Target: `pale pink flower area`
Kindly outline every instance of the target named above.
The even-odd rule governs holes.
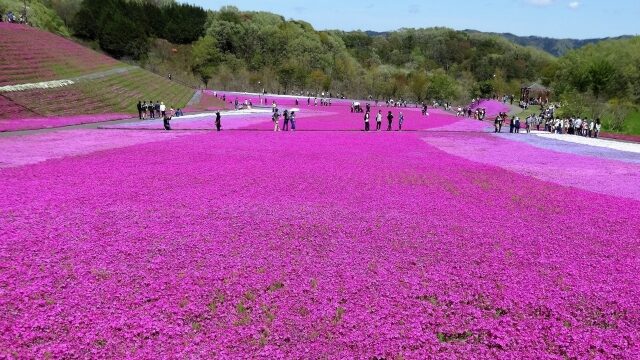
[[[132,114],[93,114],[91,115],[77,115],[71,116],[49,117],[16,118],[0,119],[0,132],[12,131],[29,130],[59,127],[92,123],[131,118]]]
[[[462,157],[476,162],[496,166],[507,170],[548,181],[551,186],[568,186],[605,194],[624,197],[640,201],[640,164],[557,152],[487,134],[465,134],[450,133],[435,137],[424,137],[425,141],[450,154]]]
[[[30,135],[0,138],[0,168],[7,167],[12,167],[38,163],[53,159],[82,155],[110,149],[121,148],[141,143],[167,140],[190,134],[186,132],[134,131],[118,130],[108,130],[100,131],[84,129],[73,129]]]
[[[464,124],[484,123],[435,113],[426,118],[410,110],[404,123],[415,131],[363,134],[361,116],[343,107],[303,111],[297,128],[323,131],[267,132],[271,120],[247,123],[244,131],[79,130],[46,138],[0,138],[2,153],[11,148],[44,158],[0,169],[0,334],[0,358],[252,358],[428,359],[485,358],[531,359],[640,358],[640,202],[636,197],[617,195],[558,180],[549,171],[540,176],[527,172],[537,166],[565,166],[581,177],[614,169],[615,161],[605,165],[596,158],[553,152],[489,135],[475,125],[466,133]],[[627,176],[614,176],[602,187],[630,189],[638,176],[627,162]],[[516,154],[531,167],[518,169],[503,155]],[[47,156],[47,144],[68,150]],[[475,148],[484,154],[470,157]]]

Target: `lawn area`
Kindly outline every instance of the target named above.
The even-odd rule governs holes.
[[[624,125],[625,129],[621,132],[624,134],[635,135],[640,135],[640,111],[631,112],[624,121]],[[607,122],[609,121],[609,117],[606,115],[602,117],[606,128],[607,126]]]

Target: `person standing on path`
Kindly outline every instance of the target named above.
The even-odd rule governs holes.
[[[381,130],[382,114],[382,110],[379,110],[379,111],[376,117],[376,131],[380,131]]]
[[[368,112],[366,112],[364,118],[365,126],[365,130],[367,133],[370,129],[369,118],[370,120],[370,113]]]
[[[140,100],[137,105],[137,109],[139,114],[139,119],[142,120],[143,118],[143,110],[142,103]]]
[[[288,110],[285,109],[283,113],[283,117],[284,121],[283,124],[282,131],[288,131],[289,129],[289,114]]]
[[[272,120],[274,123],[274,132],[276,132],[280,131],[279,124],[279,115],[278,110],[279,109],[275,108],[273,113]]]
[[[171,130],[172,130],[170,125],[170,121],[172,117],[172,114],[166,115],[166,113],[164,117],[163,115],[163,123],[164,129],[168,131]]]
[[[295,115],[295,111],[292,111],[289,116],[290,117],[291,127],[291,131],[295,131],[296,130]]]
[[[159,109],[162,116],[164,117],[166,114],[166,107],[164,103],[162,102],[161,101],[160,107]]]
[[[216,114],[215,125],[218,132],[221,131],[221,116],[220,111],[216,111]]]
[[[399,115],[399,129],[397,130],[402,131],[402,127],[404,120],[404,116],[402,112],[400,112]]]
[[[393,112],[389,111],[387,116],[388,122],[388,126],[387,131],[392,131],[392,126],[393,118],[394,118],[392,113]]]

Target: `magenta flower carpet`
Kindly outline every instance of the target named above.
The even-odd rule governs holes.
[[[5,119],[0,119],[0,132],[11,131],[30,130],[50,128],[61,127],[72,125],[103,122],[106,121],[131,118],[131,114],[98,114],[94,115],[81,115],[53,117],[17,117]]]
[[[0,138],[0,328],[0,358],[63,358],[380,359],[447,359],[470,358],[543,359],[631,359],[640,358],[640,165],[637,154],[594,156],[574,145],[566,152],[546,148],[548,142],[515,141],[486,132],[491,123],[459,118],[435,110],[426,118],[416,109],[391,109],[395,116],[392,132],[363,132],[362,114],[351,114],[347,103],[323,107],[301,106],[296,133],[274,133],[269,113],[223,117],[223,132],[214,133],[212,116],[175,121],[176,132],[166,133],[153,121],[136,122],[118,129],[94,129]],[[398,110],[405,112],[404,132],[397,131]]]

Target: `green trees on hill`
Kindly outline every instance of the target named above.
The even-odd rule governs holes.
[[[578,50],[571,51],[557,62],[553,87],[556,97],[564,103],[562,113],[569,116],[574,115],[578,116],[601,117],[605,119],[605,124],[609,130],[629,132],[640,132],[639,112],[638,107],[640,103],[640,36],[628,39],[604,41],[596,44],[592,44]]]
[[[406,29],[379,36],[372,36],[363,32],[317,31],[309,24],[301,21],[287,20],[280,16],[262,12],[243,12],[234,7],[225,7],[210,14],[205,36],[195,43],[192,68],[206,83],[212,78],[215,87],[228,86],[240,89],[281,91],[304,90],[344,92],[352,96],[367,96],[420,99],[454,99],[471,97],[474,83],[485,82],[488,96],[494,93],[517,93],[523,82],[538,80],[540,71],[554,62],[554,57],[540,51],[518,46],[498,37],[470,34],[443,28],[433,29]]]
[[[166,39],[176,44],[187,44],[193,42],[203,35],[207,14],[202,8],[191,5],[171,2],[161,6],[151,2],[128,1],[124,0],[83,0],[74,18],[72,27],[76,35],[89,40],[97,40],[103,50],[116,57],[129,57],[137,60],[146,55],[149,49],[149,38],[153,37]]]
[[[63,21],[52,6],[52,2],[61,1],[77,1],[75,0],[30,0],[26,2],[27,8],[27,19],[31,25],[41,28],[53,33],[64,36],[69,36],[70,34],[69,30]],[[15,14],[23,14],[25,3],[23,0],[0,0],[0,14],[5,14],[9,11],[11,11]]]

